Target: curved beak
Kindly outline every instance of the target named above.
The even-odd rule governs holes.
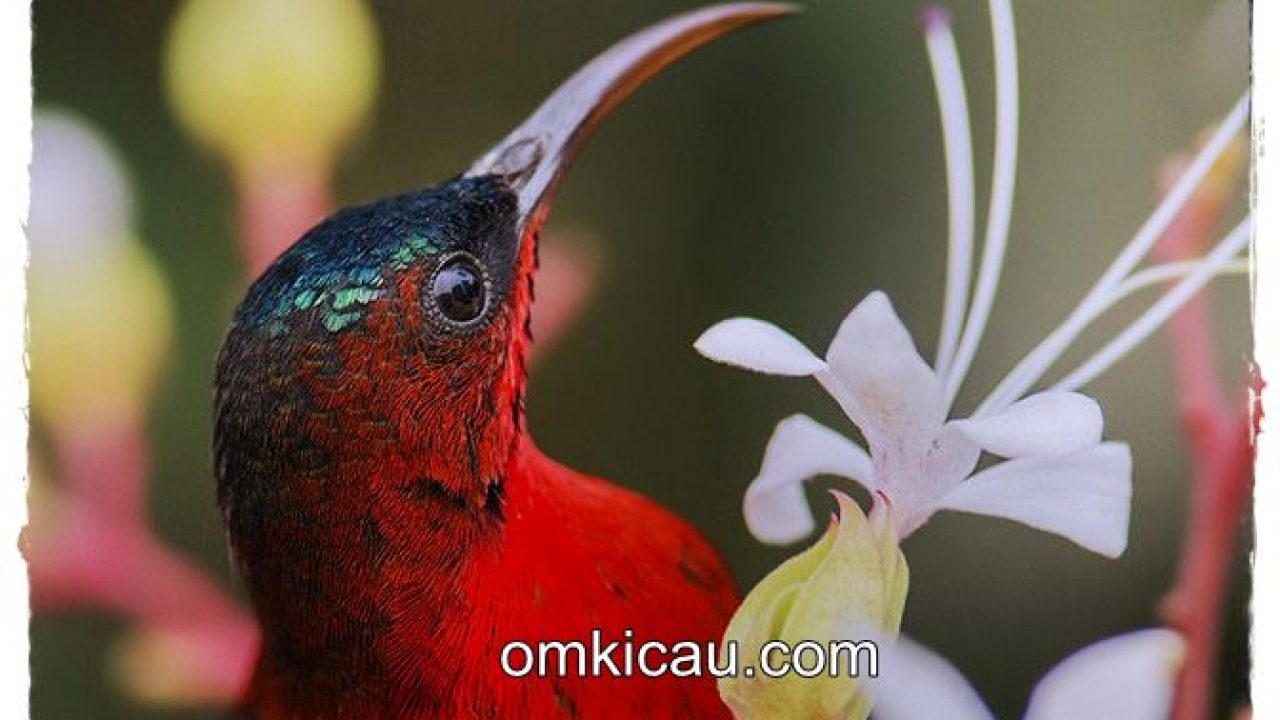
[[[560,86],[530,117],[471,166],[465,176],[500,175],[506,177],[518,196],[522,230],[538,226],[545,218],[551,196],[559,180],[584,143],[606,115],[649,78],[689,52],[735,29],[797,12],[796,6],[777,3],[738,3],[710,7],[677,16],[629,36],[595,58]]]

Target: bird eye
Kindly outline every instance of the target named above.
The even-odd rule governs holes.
[[[445,260],[433,276],[430,287],[430,300],[439,316],[448,323],[461,326],[470,325],[483,316],[487,308],[489,289],[487,276],[477,260],[468,254],[460,253]]]

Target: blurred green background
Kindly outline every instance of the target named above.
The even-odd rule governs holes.
[[[945,256],[946,211],[940,130],[914,3],[891,0],[819,0],[801,16],[718,41],[644,88],[604,126],[563,186],[551,225],[587,229],[603,246],[604,276],[589,310],[539,367],[528,398],[533,432],[549,455],[648,494],[694,522],[720,548],[746,588],[795,550],[761,547],[747,535],[738,507],[775,422],[800,410],[842,428],[839,413],[815,385],[733,372],[700,359],[689,345],[711,323],[737,313],[772,320],[820,348],[855,300],[874,288],[888,291],[928,357],[937,334]],[[1022,142],[1011,246],[993,320],[960,406],[966,408],[1069,310],[1154,204],[1153,172],[1164,154],[1186,149],[1198,131],[1227,109],[1246,84],[1247,6],[1243,1],[1163,0],[1156,2],[1027,2],[1016,5],[1022,80]],[[231,584],[208,453],[212,358],[244,282],[236,246],[231,180],[178,130],[161,86],[163,38],[178,3],[167,0],[38,0],[34,4],[36,101],[75,109],[96,123],[116,144],[133,173],[144,240],[160,259],[176,296],[177,342],[149,421],[156,456],[149,501],[157,533]],[[1171,580],[1181,536],[1189,480],[1165,349],[1157,337],[1090,387],[1107,411],[1108,436],[1134,446],[1136,490],[1130,549],[1119,562],[1101,559],[1048,535],[985,519],[944,514],[906,544],[913,584],[903,627],[957,662],[1002,717],[1017,717],[1034,682],[1052,663],[1090,641],[1155,621],[1154,607]],[[382,37],[383,81],[374,119],[338,168],[336,198],[347,205],[431,183],[457,172],[517,122],[578,65],[622,35],[692,4],[678,1],[402,2],[372,2]],[[155,709],[116,691],[103,665],[122,623],[102,614],[38,617],[33,626],[33,718],[215,718],[217,711]],[[984,1],[958,0],[951,6],[973,107],[981,209],[990,165],[990,42]],[[1246,366],[1249,332],[1245,282],[1235,278],[1215,286],[1222,360],[1234,381]],[[1224,661],[1223,708],[1243,699],[1246,690],[1245,553],[1240,551]],[[1081,343],[1093,349],[1141,306],[1129,301]]]

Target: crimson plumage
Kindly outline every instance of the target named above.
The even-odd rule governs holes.
[[[740,3],[681,16],[624,40],[574,76],[526,122],[466,173],[441,185],[339,212],[303,236],[257,278],[236,313],[216,365],[214,450],[219,500],[233,550],[263,631],[263,648],[241,711],[249,718],[729,718],[710,677],[507,677],[498,660],[507,642],[584,641],[597,629],[605,639],[704,643],[718,640],[739,599],[731,577],[707,542],[687,524],[639,495],[557,464],[539,453],[524,424],[525,366],[538,234],[554,184],[589,130],[636,85],[680,55],[729,30],[790,11],[782,6]]]

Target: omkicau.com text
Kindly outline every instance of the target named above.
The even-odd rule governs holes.
[[[834,677],[877,677],[879,670],[879,647],[874,641],[801,641],[793,645],[779,641],[764,643],[757,656],[742,664],[738,644],[733,641],[726,643],[682,641],[669,644],[653,640],[640,641],[630,629],[625,630],[621,638],[605,642],[602,631],[593,629],[588,640],[510,641],[503,646],[500,657],[501,670],[510,677],[675,677],[754,677],[758,674],[775,679],[791,673],[803,678],[827,675]]]

